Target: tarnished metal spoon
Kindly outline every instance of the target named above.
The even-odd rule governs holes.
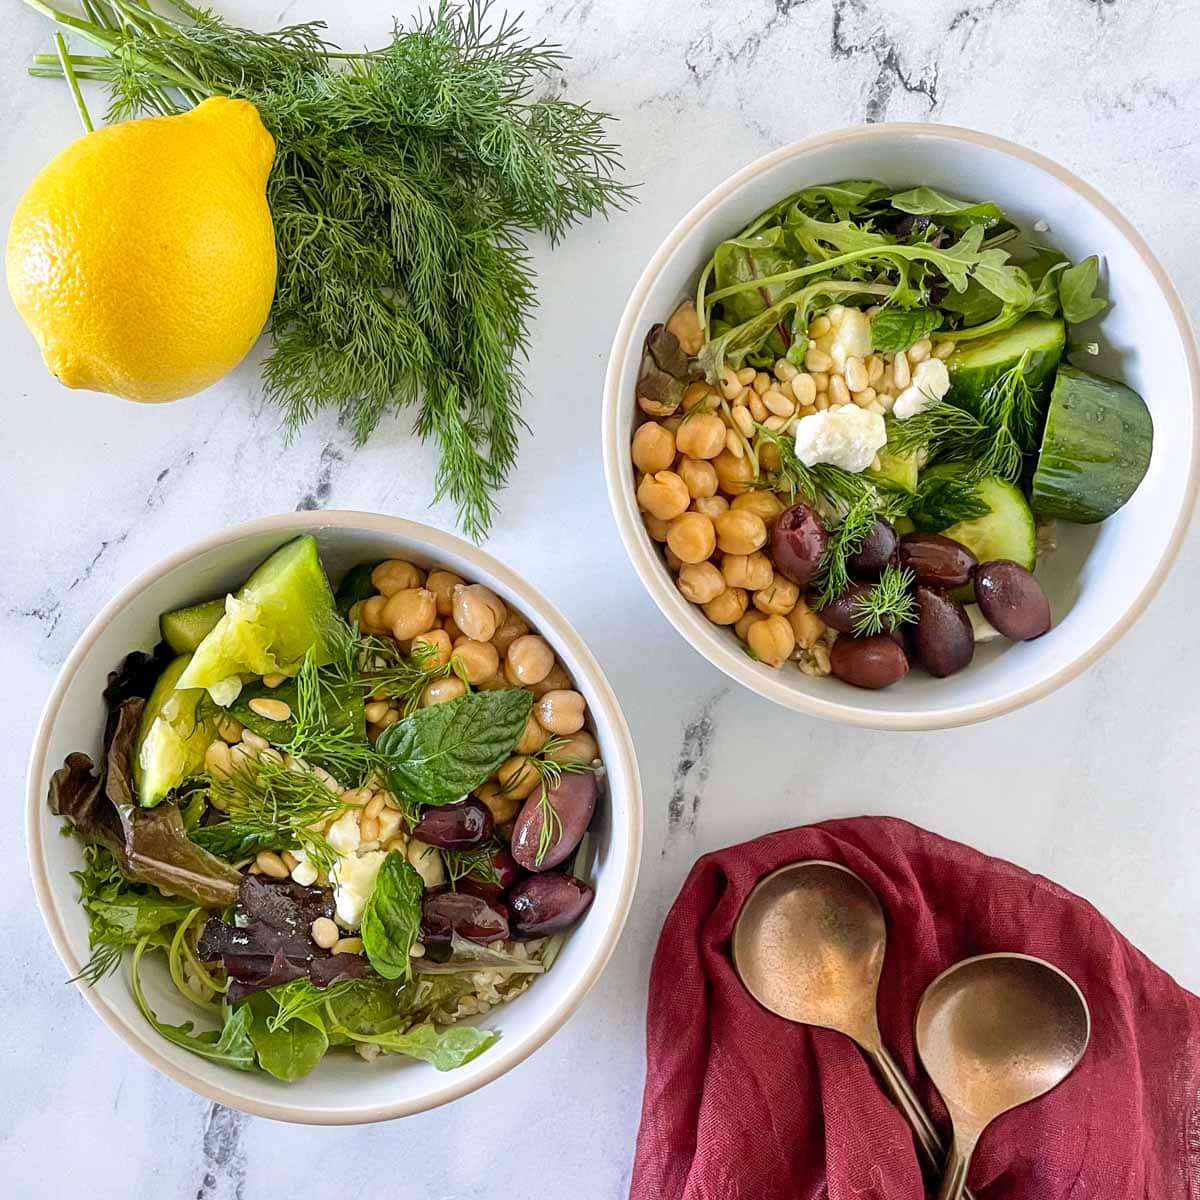
[[[940,1137],[898,1065],[882,1043],[877,1016],[877,991],[885,953],[886,929],[881,905],[872,890],[855,874],[837,863],[807,860],[786,866],[763,878],[746,899],[732,933],[732,952],[735,968],[751,995],[769,1011],[795,1022],[831,1029],[850,1037],[873,1062],[888,1093],[909,1122],[926,1165],[939,1174],[946,1159]]]
[[[937,977],[924,992],[916,1017],[917,1048],[926,1070],[942,1096],[952,1120],[954,1137],[937,1200],[958,1200],[963,1194],[972,1153],[983,1130],[1000,1114],[1045,1094],[1068,1076],[1081,1059],[1090,1037],[1090,1013],[1081,991],[1069,977],[1051,964],[1022,954],[987,954],[960,962]]]

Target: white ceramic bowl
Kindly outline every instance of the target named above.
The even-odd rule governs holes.
[[[569,937],[552,969],[512,1002],[495,1009],[479,1022],[500,1032],[494,1047],[458,1070],[441,1074],[427,1064],[392,1056],[369,1065],[351,1055],[330,1055],[305,1079],[288,1085],[261,1073],[242,1073],[207,1062],[157,1036],[136,1011],[123,971],[82,992],[101,1018],[151,1065],[209,1099],[257,1115],[306,1123],[346,1124],[376,1121],[423,1111],[466,1094],[497,1078],[541,1046],[576,1009],[609,960],[629,910],[639,865],[642,824],[640,783],[630,734],[611,688],[579,636],[542,596],[496,560],[457,537],[409,521],[355,512],[307,512],[277,516],[231,527],[174,554],[123,589],[93,621],[70,654],[51,693],[34,744],[28,777],[27,838],[33,881],[44,920],[69,977],[76,976],[88,956],[87,925],[69,872],[80,865],[79,843],[59,835],[60,823],[45,803],[49,776],[72,750],[98,755],[104,718],[101,694],[106,675],[128,651],[155,644],[158,613],[235,588],[256,564],[289,538],[307,530],[316,534],[326,566],[335,575],[359,561],[393,556],[452,569],[470,580],[485,583],[524,614],[553,647],[585,696],[607,774],[593,830],[593,852],[589,875],[596,892],[591,908]],[[195,1018],[170,984],[160,955],[148,957],[145,972],[151,1007],[169,1023]]]
[[[1176,292],[1142,238],[1112,204],[1055,162],[1013,143],[968,130],[938,125],[883,124],[838,131],[785,147],[745,167],[699,202],[671,232],[640,278],[624,312],[611,352],[603,413],[604,459],[611,504],[627,551],[641,579],[664,615],[695,648],[728,675],[761,695],[802,713],[859,725],[895,729],[940,728],[988,719],[1044,696],[1094,662],[1136,620],[1160,585],[1182,541],[1195,499],[1200,379],[1194,338]],[[998,641],[980,647],[970,668],[942,681],[916,671],[890,690],[864,692],[833,679],[810,679],[789,666],[777,672],[753,661],[740,649],[733,632],[712,624],[679,594],[638,514],[628,450],[636,415],[635,388],[646,330],[694,292],[698,273],[715,247],[770,204],[804,186],[851,178],[875,178],[900,186],[926,185],[961,197],[995,201],[1028,232],[1039,218],[1049,224],[1045,239],[1075,260],[1097,253],[1104,263],[1102,280],[1113,306],[1085,332],[1101,341],[1102,353],[1079,364],[1127,382],[1144,396],[1154,419],[1153,459],[1140,489],[1124,508],[1098,527],[1059,525],[1059,550],[1039,567],[1038,576],[1050,598],[1056,627],[1043,639],[1019,645]]]

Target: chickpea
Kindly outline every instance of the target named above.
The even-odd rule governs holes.
[[[494,675],[481,681],[476,687],[477,691],[509,690],[513,686],[501,670]]]
[[[710,412],[697,412],[686,419],[680,427],[675,439],[677,447],[680,453],[689,457],[704,460],[714,459],[724,451],[726,431],[725,424],[719,416]]]
[[[500,659],[498,651],[490,642],[482,642],[463,637],[454,644],[453,657],[459,669],[465,675],[468,683],[476,685],[496,674],[499,668]]]
[[[583,728],[585,717],[585,702],[583,696],[575,690],[557,689],[546,693],[537,700],[534,711],[540,724],[553,735],[568,736],[578,732]]]
[[[539,698],[551,691],[569,689],[573,689],[573,680],[562,664],[557,662],[545,678],[540,683],[533,685],[530,689],[535,697]]]
[[[510,821],[516,816],[521,806],[521,801],[509,794],[502,791],[499,784],[494,780],[489,780],[476,789],[474,794],[489,808],[497,825]]]
[[[743,588],[728,588],[703,605],[703,610],[708,619],[718,625],[732,625],[742,617],[746,610],[749,598]]]
[[[720,491],[729,496],[736,496],[745,492],[749,483],[755,478],[753,468],[747,457],[738,458],[725,449],[712,460],[718,477]]]
[[[401,560],[390,560],[379,564],[371,573],[371,582],[381,595],[388,597],[400,591],[421,587],[424,582],[423,573],[412,563]]]
[[[759,550],[747,555],[726,554],[722,560],[721,568],[725,583],[729,586],[746,588],[751,591],[757,591],[769,586],[774,576],[774,572],[770,559]]]
[[[676,439],[672,433],[656,422],[648,421],[637,428],[632,441],[631,455],[633,463],[641,470],[648,473],[669,469],[672,465],[676,454]]]
[[[664,559],[669,571],[673,574],[677,574],[684,564],[683,560],[668,546],[664,552]]]
[[[667,539],[668,522],[643,511],[642,516],[644,525],[648,533],[653,540],[660,543],[665,543]]]
[[[723,496],[698,497],[692,504],[692,511],[700,513],[712,520],[721,513],[728,511],[730,507],[729,501]]]
[[[766,615],[754,609],[749,609],[734,625],[735,633],[741,641],[746,642],[749,629],[755,624],[766,619]]]
[[[387,597],[377,595],[369,598],[362,602],[359,611],[359,626],[362,632],[380,634],[388,631],[388,626],[384,623],[382,615],[384,607],[387,602]]]
[[[542,727],[531,713],[527,720],[525,727],[515,746],[515,753],[519,755],[530,755],[536,753],[549,741],[551,736]]]
[[[744,509],[754,513],[760,517],[769,530],[784,509],[782,501],[774,493],[760,489],[752,489],[734,498],[731,507],[740,510]]]
[[[663,520],[670,520],[687,509],[690,499],[686,485],[678,474],[668,469],[652,474],[646,474],[637,487],[637,499],[641,509]]]
[[[669,524],[668,535],[668,547],[680,559],[681,564],[705,562],[716,549],[717,539],[713,521],[703,514],[696,512],[686,512],[674,518]]]
[[[747,637],[749,647],[760,661],[769,666],[778,667],[789,658],[795,647],[796,639],[791,625],[785,617],[775,613],[750,626]]]
[[[666,330],[675,336],[685,354],[692,356],[698,353],[703,343],[704,334],[694,302],[685,300],[674,311],[666,323]]]
[[[540,783],[540,775],[527,757],[522,755],[515,755],[505,761],[497,771],[496,777],[501,791],[516,800],[522,800],[529,796]]]
[[[711,561],[683,565],[678,575],[677,584],[685,599],[694,604],[704,604],[713,599],[726,589],[726,583],[719,569]]]
[[[448,634],[443,629],[434,629],[413,637],[410,651],[420,664],[429,669],[444,667],[450,660],[452,647]]]
[[[426,587],[434,594],[439,616],[444,617],[450,616],[453,610],[453,592],[454,588],[466,582],[455,573],[439,569],[430,572],[426,580]]]
[[[508,614],[504,602],[489,589],[480,584],[458,585],[453,592],[453,621],[466,637],[482,642],[489,642]]]
[[[512,643],[512,642],[530,632],[530,628],[526,621],[518,614],[510,610],[508,614],[493,636],[492,642],[503,659]]]
[[[693,382],[685,388],[682,399],[681,406],[685,414],[700,406],[702,411],[710,411],[716,407],[715,392],[706,382]]]
[[[382,620],[390,629],[393,637],[398,641],[406,641],[432,629],[437,619],[436,602],[433,593],[423,587],[402,589],[389,597],[382,611]]]
[[[718,546],[723,553],[748,555],[760,549],[767,541],[767,531],[764,521],[754,513],[730,508],[728,512],[719,515],[714,521]]]
[[[452,644],[462,636],[462,632],[454,622],[452,617],[445,617],[442,622],[442,628],[450,639]]]
[[[546,752],[544,757],[549,760],[561,763],[573,762],[584,763],[592,763],[599,755],[598,745],[594,737],[585,730],[581,730]]]
[[[769,587],[754,593],[753,602],[756,608],[769,615],[786,615],[795,607],[799,599],[799,588],[795,583],[781,576],[776,575]]]
[[[680,475],[693,499],[712,497],[716,494],[718,482],[715,470],[710,462],[701,459],[683,458],[676,468],[676,473]]]
[[[435,680],[426,685],[421,694],[419,703],[421,707],[429,707],[454,700],[466,694],[467,689],[465,684],[456,676],[451,676],[446,678]]]
[[[517,638],[509,647],[506,656],[506,671],[515,684],[529,686],[542,682],[550,672],[555,663],[554,651],[544,639],[536,635],[530,634]]]
[[[825,632],[826,627],[824,621],[801,599],[788,615],[797,643],[806,649],[811,649]]]

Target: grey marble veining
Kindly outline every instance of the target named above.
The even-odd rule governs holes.
[[[554,0],[527,4],[527,25],[571,52],[562,85],[617,114],[631,176],[645,182],[631,213],[575,231],[557,252],[535,245],[542,307],[534,328],[526,414],[533,428],[490,548],[541,587],[587,637],[625,703],[640,755],[647,798],[646,850],[636,908],[615,960],[575,1017],[544,1051],[483,1092],[438,1112],[383,1127],[315,1131],[248,1119],[210,1105],[154,1073],[104,1029],[69,986],[33,908],[20,833],[24,762],[39,707],[74,639],[114,589],[183,541],[263,512],[338,506],[403,514],[451,528],[449,509],[426,510],[435,463],[397,420],[363,451],[332,420],[319,420],[285,448],[278,414],[264,403],[253,362],[201,397],[157,408],[59,390],[8,303],[0,304],[7,405],[0,433],[4,518],[0,627],[10,699],[2,776],[11,816],[0,842],[0,887],[10,960],[0,978],[7,1029],[0,1065],[0,1193],[18,1198],[63,1194],[241,1200],[268,1194],[453,1198],[566,1194],[608,1200],[626,1189],[641,1094],[645,986],[653,945],[667,907],[697,853],[789,824],[868,811],[895,813],[1045,873],[1089,898],[1182,984],[1200,989],[1200,887],[1192,865],[1199,768],[1193,697],[1200,666],[1191,589],[1200,583],[1195,534],[1149,614],[1099,665],[1042,704],[979,728],[914,736],[839,729],[793,717],[735,688],[677,639],[640,589],[608,516],[596,432],[607,347],[626,296],[645,261],[686,207],[733,170],[770,148],[812,133],[865,120],[941,120],[975,127],[1020,140],[1060,160],[1112,197],[1145,233],[1195,314],[1200,306],[1200,266],[1194,235],[1200,164],[1200,12],[1191,0],[656,0]],[[65,89],[23,76],[29,55],[50,47],[46,23],[9,0],[0,55],[3,222],[32,174],[78,127]],[[389,7],[371,0],[221,0],[220,9],[258,26],[325,15],[343,45],[370,43],[387,27]]]

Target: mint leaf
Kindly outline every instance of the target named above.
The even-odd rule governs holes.
[[[422,879],[405,857],[394,851],[387,855],[380,870],[373,890],[364,910],[361,925],[361,934],[368,959],[377,973],[386,979],[408,978],[411,972],[410,950],[419,930],[421,914]]]
[[[925,308],[908,309],[884,308],[871,321],[872,346],[875,351],[888,352],[898,352],[906,349],[929,334],[941,324],[942,317],[939,312]]]
[[[526,724],[532,705],[532,694],[522,689],[507,689],[469,694],[451,702],[424,708],[383,731],[376,743],[376,750],[385,756],[390,789],[417,804],[441,805],[459,800],[483,783],[510,756]]]
[[[1097,256],[1092,255],[1081,262],[1064,270],[1059,277],[1058,285],[1063,316],[1068,324],[1080,324],[1096,316],[1107,307],[1107,301],[1094,294],[1098,283],[1099,263]]]
[[[498,1035],[495,1031],[481,1029],[468,1025],[458,1025],[440,1028],[425,1022],[404,1032],[390,1031],[367,1035],[359,1035],[343,1029],[339,1031],[355,1041],[374,1043],[385,1050],[406,1055],[428,1062],[440,1071],[452,1070],[472,1060],[496,1042]]]

